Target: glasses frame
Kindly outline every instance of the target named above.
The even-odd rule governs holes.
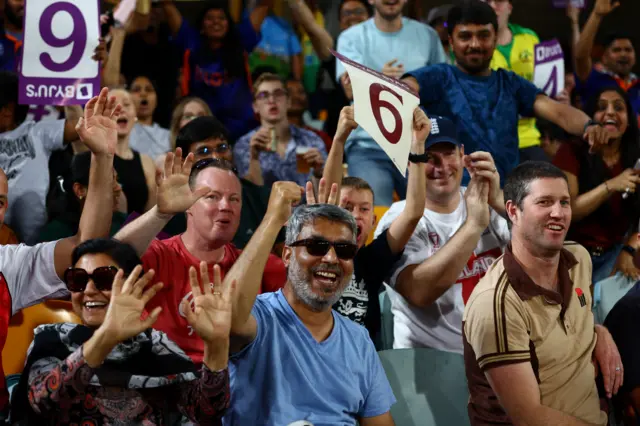
[[[309,238],[307,239],[298,240],[288,245],[291,247],[304,247],[311,256],[322,257],[328,253],[331,247],[333,247],[337,257],[342,260],[353,260],[357,254],[358,248],[357,244],[345,242],[334,242],[319,238]],[[326,251],[322,254],[313,254],[308,247],[312,245],[326,245]],[[353,255],[341,255],[341,254],[345,248],[349,250],[353,249]]]
[[[113,280],[118,271],[118,268],[114,266],[104,266],[93,269],[95,270],[91,273],[89,273],[83,268],[68,267],[64,274],[63,280],[69,291],[74,292],[84,292],[90,280],[94,282],[95,287],[100,291],[112,291]],[[73,286],[68,283],[71,279],[71,274],[73,274],[77,271],[83,271],[86,275],[86,280],[82,287],[82,288]],[[94,279],[96,272],[101,271],[97,273],[107,270],[113,272],[113,277],[110,281],[108,285],[103,285]]]

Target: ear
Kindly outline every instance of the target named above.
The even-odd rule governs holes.
[[[374,225],[376,224],[378,219],[376,214],[374,213],[372,220],[372,225],[376,226]]]
[[[517,212],[519,209],[517,205],[511,200],[507,200],[505,207],[505,210],[510,221],[514,224],[517,222]]]
[[[87,193],[87,189],[82,185],[76,182],[75,184],[74,182],[72,189],[74,193],[75,196],[80,199],[84,199],[86,197]]]
[[[290,263],[293,252],[293,249],[290,247],[285,245],[283,249],[282,256],[282,260],[286,268],[288,268]]]

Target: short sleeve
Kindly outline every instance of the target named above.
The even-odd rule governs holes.
[[[357,414],[362,417],[375,417],[387,413],[396,400],[386,375],[379,357],[371,340],[368,338],[366,339],[368,346],[367,351],[367,355],[369,367],[369,372],[371,379],[371,385],[365,398],[361,412]]]
[[[337,52],[346,57],[358,63],[363,63],[364,61],[363,54],[361,49],[364,45],[359,39],[361,25],[366,25],[366,21],[345,31],[338,37],[337,48]],[[340,77],[345,72],[345,68],[340,60],[336,60],[336,81],[340,84]]]
[[[200,36],[194,28],[190,26],[188,22],[183,17],[182,22],[178,32],[173,39],[174,44],[179,48],[181,52],[186,50],[190,50],[195,51],[199,47],[200,41]]]
[[[571,144],[566,142],[562,143],[555,156],[553,160],[553,164],[557,167],[564,171],[572,174],[579,177],[580,171],[580,163]]]
[[[36,144],[40,143],[44,149],[46,151],[50,154],[51,152],[64,149],[64,136],[65,120],[44,120],[35,124],[29,131],[29,136],[33,143]]]
[[[255,131],[253,131],[239,138],[233,149],[233,157],[235,166],[238,172],[239,176],[244,177],[247,173],[249,168],[250,154],[250,150],[249,146],[251,137]]]
[[[56,272],[54,254],[57,241],[31,246],[21,245],[10,245],[0,247],[0,281],[10,292],[12,303],[12,315],[20,310],[48,299],[63,298],[69,294],[65,284],[61,281]]]
[[[419,85],[419,96],[422,105],[426,106],[439,101],[442,97],[442,90],[447,87],[448,79],[445,66],[433,66],[429,65],[412,71],[405,74],[402,78],[409,76],[414,77],[417,81]]]
[[[432,255],[433,249],[428,234],[427,228],[419,224],[405,247],[404,251],[398,260],[392,268],[392,270],[389,284],[394,287],[399,274],[408,266],[421,264]]]
[[[280,258],[270,253],[263,274],[261,291],[262,293],[275,292],[284,287],[287,277],[285,265]]]
[[[505,279],[494,288],[473,294],[467,305],[463,325],[463,330],[465,338],[472,348],[479,366],[482,371],[501,365],[517,363],[530,361],[529,335],[522,305],[517,296],[509,286]]]
[[[256,32],[251,22],[249,13],[236,25],[236,31],[239,37],[243,47],[246,52],[251,53],[261,40],[261,34],[258,32]]]
[[[522,116],[527,117],[531,117],[535,116],[534,107],[535,102],[538,95],[544,95],[544,93],[532,83],[525,79],[510,71],[502,71],[508,74],[511,81],[512,90],[518,106],[518,113]]]

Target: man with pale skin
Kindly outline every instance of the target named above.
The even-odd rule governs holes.
[[[511,242],[504,254],[490,269],[474,290],[465,308],[463,330],[466,372],[470,391],[469,412],[471,425],[505,424],[539,426],[554,425],[583,426],[608,424],[607,415],[601,411],[595,376],[600,369],[608,399],[617,392],[623,380],[623,367],[616,345],[604,326],[595,325],[591,308],[591,258],[584,247],[564,240],[571,222],[571,205],[567,179],[561,170],[550,164],[542,162],[526,162],[514,169],[504,187],[505,209],[511,224]]]
[[[398,79],[406,72],[430,65],[446,62],[446,56],[438,36],[434,29],[423,23],[404,17],[402,11],[408,0],[400,0],[392,2],[385,0],[369,0],[374,9],[373,17],[342,32],[338,39],[336,51],[354,61],[394,79]],[[387,206],[392,205],[394,190],[401,199],[406,198],[407,181],[386,154],[363,128],[358,127],[350,135],[345,148],[349,175],[364,179],[372,188],[378,205]],[[336,61],[336,81],[341,82],[348,97],[353,98],[350,82],[345,68],[341,61]]]

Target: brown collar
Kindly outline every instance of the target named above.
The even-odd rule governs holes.
[[[563,316],[571,299],[571,294],[573,287],[573,283],[568,273],[578,262],[574,255],[564,248],[561,250],[558,271],[558,285],[559,293],[542,287],[534,283],[530,276],[528,276],[522,267],[515,258],[513,254],[511,244],[508,244],[504,254],[503,260],[506,273],[510,284],[522,300],[525,301],[537,296],[542,296],[547,303],[562,305],[561,316]]]

